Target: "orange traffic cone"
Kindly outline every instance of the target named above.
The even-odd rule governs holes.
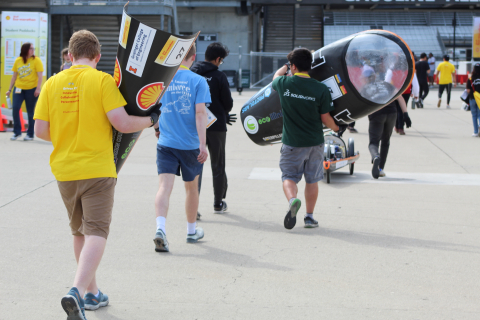
[[[0,107],[0,131],[3,132],[5,131],[5,129],[3,125],[3,118],[1,110],[2,109],[4,109],[3,108],[3,104],[2,107],[2,108],[1,108]]]
[[[26,132],[25,125],[25,121],[23,115],[22,109],[20,109],[19,112],[21,127],[21,132]]]

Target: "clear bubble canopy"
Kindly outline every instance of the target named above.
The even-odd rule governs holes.
[[[397,94],[404,84],[408,75],[408,65],[405,53],[399,45],[390,39],[380,35],[374,34],[366,34],[355,37],[350,43],[345,57],[350,81],[363,98],[378,104],[386,104]]]

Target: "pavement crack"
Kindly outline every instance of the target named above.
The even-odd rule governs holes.
[[[466,173],[470,174],[470,172],[464,167],[456,161],[447,153],[440,147],[436,144],[428,137],[423,134],[423,133],[418,130],[414,128],[412,128],[416,131],[423,137],[426,139],[439,150],[443,153],[449,158],[456,164],[462,168]]]
[[[47,183],[32,190],[12,200],[0,206],[0,208],[2,208],[8,205],[25,196],[36,191],[37,190],[46,186],[55,181],[57,180],[53,180],[48,182]]]

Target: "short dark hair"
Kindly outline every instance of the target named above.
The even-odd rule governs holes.
[[[290,63],[295,65],[299,71],[303,71],[307,72],[311,70],[312,60],[312,54],[308,49],[304,48],[297,48],[299,49],[295,49],[288,54],[287,57]]]
[[[422,58],[422,59],[427,57],[426,53],[422,52],[424,53],[421,53],[420,58]]]
[[[449,55],[444,55],[443,58],[445,61],[449,61]]]
[[[219,42],[216,42],[209,44],[205,52],[205,60],[208,61],[213,61],[219,58],[224,59],[229,55],[229,50],[226,46]]]
[[[480,78],[480,63],[479,65],[478,63],[474,65],[473,70],[471,74],[471,80],[476,80],[474,79]]]

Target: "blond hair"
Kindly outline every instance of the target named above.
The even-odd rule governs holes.
[[[185,60],[189,59],[194,55],[196,54],[196,47],[195,43],[193,43],[190,49],[185,58]]]
[[[83,58],[88,58],[89,60],[93,60],[100,54],[101,46],[99,42],[97,37],[91,32],[87,30],[81,30],[75,32],[70,39],[68,48],[68,52],[77,60]]]

